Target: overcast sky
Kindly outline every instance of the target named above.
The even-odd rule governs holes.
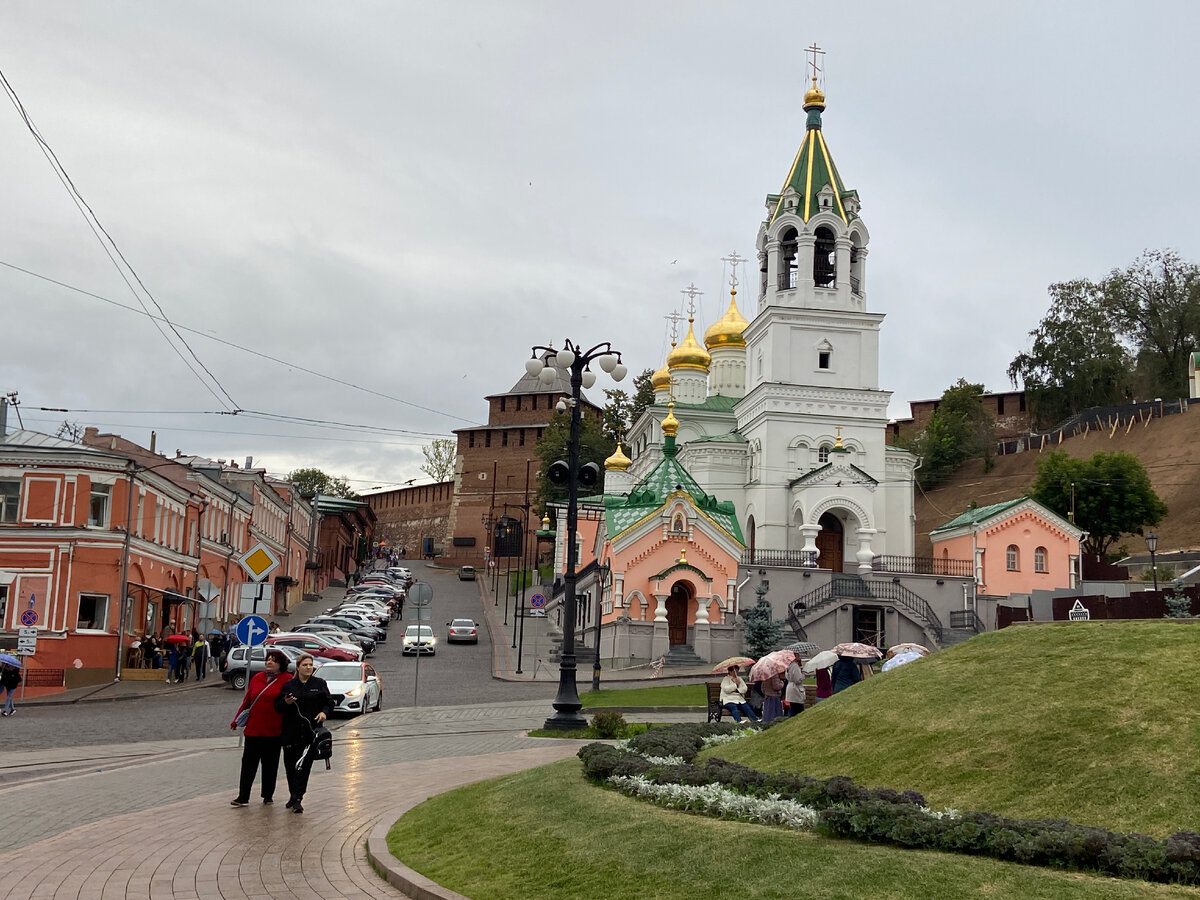
[[[630,3],[76,2],[9,0],[0,13],[0,68],[88,205],[220,387],[195,376],[149,318],[80,292],[134,307],[138,304],[10,102],[0,107],[0,392],[18,391],[26,427],[53,433],[63,420],[117,431],[145,445],[156,429],[159,449],[256,462],[276,474],[310,464],[353,479],[359,491],[421,478],[421,445],[486,417],[485,395],[511,388],[533,343],[613,341],[633,373],[662,365],[670,314],[690,281],[702,289],[697,334],[725,310],[722,255],[752,256],[766,195],[780,189],[804,131],[805,45],[824,48],[825,138],[847,185],[858,190],[870,238],[868,309],[884,313],[879,387],[893,392],[891,415],[906,416],[908,400],[936,397],[959,377],[1008,390],[1005,370],[1047,309],[1050,282],[1104,275],[1149,248],[1171,247],[1200,260],[1200,182],[1197,171],[1200,6],[1187,2]],[[386,430],[339,429],[217,412],[233,408]],[[753,283],[739,296],[748,318],[756,307]]]

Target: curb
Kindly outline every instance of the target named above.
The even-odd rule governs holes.
[[[373,827],[368,837],[366,850],[368,861],[378,874],[408,897],[418,900],[470,900],[465,896],[449,890],[408,867],[390,853],[386,839],[391,827],[407,812],[428,798],[413,799],[411,802],[391,810]]]
[[[91,692],[75,697],[64,697],[60,695],[50,695],[45,697],[24,699],[20,705],[24,707],[57,706],[66,706],[86,702],[114,702],[159,697],[191,692],[210,687],[227,687],[227,683],[218,676],[215,683],[192,685],[171,690],[149,691],[111,696],[95,696],[101,692],[117,685],[131,683],[114,681],[94,688]]]

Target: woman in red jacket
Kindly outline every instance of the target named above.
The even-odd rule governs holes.
[[[287,681],[288,659],[281,650],[267,650],[265,662],[265,672],[256,673],[251,679],[241,705],[230,727],[235,730],[238,726],[238,718],[244,711],[248,711],[244,732],[244,742],[238,795],[230,804],[235,807],[247,807],[256,772],[260,764],[262,769],[261,792],[264,804],[272,804],[281,749],[282,715],[276,708],[275,701]]]

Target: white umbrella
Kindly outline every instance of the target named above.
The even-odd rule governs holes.
[[[916,651],[906,651],[896,655],[890,659],[884,662],[881,668],[884,673],[894,668],[904,665],[913,661],[923,659],[924,655]]]
[[[819,670],[828,668],[835,664],[838,660],[838,655],[830,651],[822,651],[804,663],[802,669],[807,674],[812,674]]]

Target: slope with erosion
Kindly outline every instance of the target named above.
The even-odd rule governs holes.
[[[1200,623],[1169,621],[1108,621],[1020,626],[980,635],[958,646],[869,679],[756,736],[711,750],[707,754],[766,770],[783,770],[820,777],[846,775],[865,785],[920,790],[932,807],[977,810],[1024,818],[1065,818],[1077,823],[1162,837],[1178,830],[1200,830],[1200,716],[1200,686],[1187,663],[1200,655]]]
[[[1147,470],[1155,491],[1168,505],[1168,517],[1155,529],[1160,539],[1160,551],[1200,547],[1200,408],[1185,413],[1134,424],[1128,431],[1121,427],[1110,437],[1108,431],[1093,431],[1067,440],[1058,448],[1077,458],[1087,458],[1098,452],[1128,452],[1138,457]],[[931,555],[930,531],[965,511],[974,500],[981,507],[1028,494],[1041,453],[1034,451],[997,457],[993,469],[984,473],[981,460],[971,460],[958,469],[945,483],[925,492],[917,490],[915,551],[918,556]],[[1137,535],[1124,538],[1117,543],[1132,553],[1145,552],[1144,540]]]

